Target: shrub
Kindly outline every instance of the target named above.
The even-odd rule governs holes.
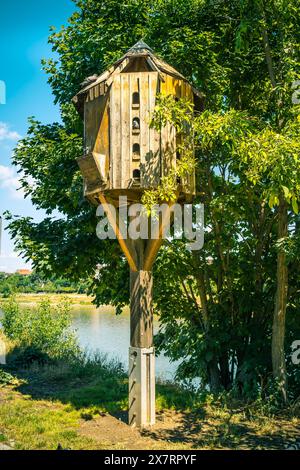
[[[13,341],[15,345],[16,355],[19,361],[22,356],[30,363],[37,361],[45,363],[47,358],[51,360],[71,359],[76,357],[80,351],[77,339],[74,333],[71,329],[71,321],[69,304],[65,301],[55,306],[51,305],[50,300],[44,300],[35,308],[21,308],[15,299],[11,299],[3,305],[4,316],[2,322],[3,327],[6,337]]]
[[[0,368],[0,386],[11,385],[18,383],[18,379],[9,373]]]

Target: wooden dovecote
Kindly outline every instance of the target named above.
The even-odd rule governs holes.
[[[83,89],[72,99],[84,120],[84,154],[78,161],[84,180],[84,194],[93,203],[101,205],[127,259],[130,267],[130,324],[131,334],[129,356],[129,425],[144,427],[155,423],[155,352],[153,346],[153,308],[152,291],[153,285],[152,268],[168,227],[172,218],[172,204],[166,204],[152,231],[152,222],[148,216],[147,225],[151,230],[147,237],[134,238],[120,215],[121,204],[129,206],[134,202],[140,202],[144,190],[157,188],[164,176],[171,175],[176,178],[178,202],[191,202],[195,193],[195,172],[177,180],[176,172],[171,170],[175,168],[181,156],[179,148],[182,144],[183,136],[176,133],[176,129],[169,124],[159,130],[151,128],[150,121],[157,102],[157,94],[170,95],[176,99],[185,98],[193,103],[196,110],[202,110],[202,100],[200,95],[180,73],[153,54],[152,50],[141,40],[109,69],[99,76],[88,77],[83,85]],[[122,195],[128,196],[125,202],[118,197]]]
[[[94,76],[87,79],[82,90],[72,99],[84,120],[84,154],[78,161],[84,180],[84,194],[93,202],[98,203],[100,193],[107,193],[113,201],[121,194],[126,194],[129,200],[139,201],[143,190],[158,187],[163,175],[167,175],[169,170],[174,167],[179,156],[176,148],[180,138],[173,127],[168,125],[160,131],[151,128],[149,123],[156,104],[157,94],[172,95],[177,98],[185,98],[194,103],[197,109],[201,104],[201,99],[199,94],[183,76],[172,67],[159,59],[143,41],[139,42],[108,70],[98,77]],[[190,174],[180,184],[180,200],[191,200],[195,192],[195,174]]]

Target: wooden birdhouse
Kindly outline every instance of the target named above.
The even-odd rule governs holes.
[[[186,98],[194,103],[195,109],[201,109],[201,97],[184,76],[153,54],[152,50],[143,41],[139,42],[108,70],[99,76],[90,77],[83,83],[83,89],[72,99],[84,120],[84,154],[78,161],[84,180],[84,193],[91,201],[98,204],[98,194],[104,192],[109,195],[111,200],[117,200],[120,195],[126,194],[130,201],[139,201],[143,190],[158,187],[163,175],[167,175],[171,168],[174,168],[180,155],[177,149],[182,138],[175,130],[170,124],[158,131],[150,127],[150,120],[155,107],[158,93],[172,95],[176,98]],[[191,174],[178,182],[181,201],[190,201],[195,193],[195,174]]]

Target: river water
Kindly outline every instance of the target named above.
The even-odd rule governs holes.
[[[81,346],[91,351],[99,351],[106,354],[110,357],[119,359],[127,369],[128,363],[128,351],[130,339],[130,320],[128,310],[118,316],[114,314],[114,310],[110,307],[102,307],[99,309],[87,306],[77,306],[72,309],[73,321],[73,326],[75,329]],[[163,354],[156,358],[156,376],[165,380],[173,380],[176,368],[176,364],[169,361]],[[159,325],[158,320],[154,321],[154,331],[157,332]]]
[[[91,352],[99,351],[101,353],[106,354],[108,358],[117,359],[124,364],[125,368],[128,369],[128,352],[130,340],[130,324],[129,311],[126,309],[122,315],[117,316],[112,307],[102,307],[98,309],[93,306],[85,305],[77,305],[72,307],[71,312],[73,320],[72,327],[75,331],[81,347]],[[156,377],[165,380],[173,380],[177,364],[171,363],[165,355],[161,355],[156,358]],[[159,323],[156,318],[154,322],[154,330],[156,333],[159,327]],[[30,309],[30,304],[25,306]],[[1,318],[1,309],[0,311],[0,320]]]

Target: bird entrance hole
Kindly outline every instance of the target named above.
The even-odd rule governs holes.
[[[135,182],[140,182],[141,177],[141,173],[140,170],[136,169],[133,172],[133,178]]]
[[[134,92],[132,96],[132,107],[135,108],[139,108],[140,104],[140,94],[138,92]]]
[[[132,130],[134,134],[138,134],[140,131],[140,119],[137,117],[135,117],[132,122]]]
[[[132,156],[133,160],[139,160],[140,158],[140,145],[138,143],[134,143],[136,144],[133,144],[132,152]]]

